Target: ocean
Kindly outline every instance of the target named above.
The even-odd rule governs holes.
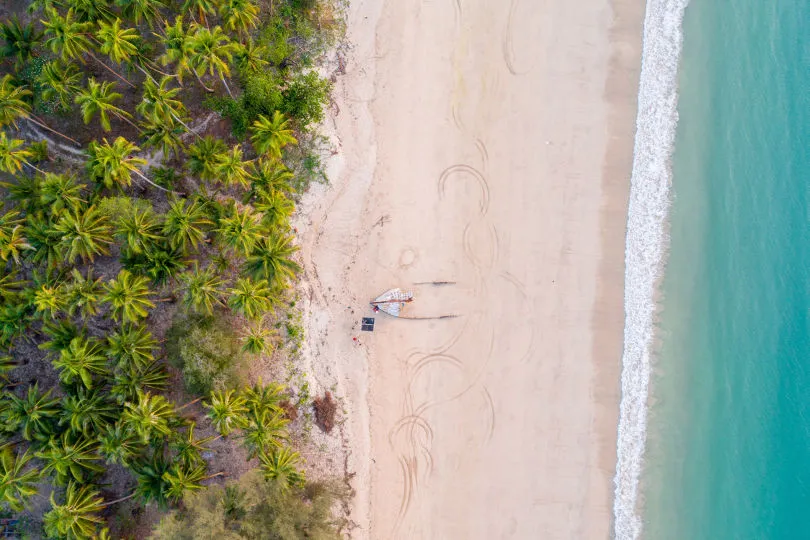
[[[626,315],[615,502],[615,537],[621,539],[810,539],[810,259],[810,0],[691,0],[648,0],[637,132],[628,222],[625,301]]]

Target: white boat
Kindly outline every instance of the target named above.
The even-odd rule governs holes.
[[[395,317],[399,317],[401,310],[405,305],[413,300],[413,293],[409,291],[403,291],[398,288],[394,288],[385,292],[376,298],[370,303],[375,310],[379,310]]]

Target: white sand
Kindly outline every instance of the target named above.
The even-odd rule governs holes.
[[[352,449],[345,466],[354,474],[353,537],[383,539],[605,538],[609,535],[621,348],[623,243],[643,5],[637,0],[613,9],[607,0],[353,0],[350,5],[347,74],[338,83],[334,125],[340,150],[330,165],[332,185],[313,190],[304,204],[303,253],[309,297],[307,348],[322,386],[334,388],[347,410],[343,434]],[[359,333],[359,318],[370,314],[368,300],[393,285],[412,289],[417,298],[404,314],[425,318],[454,314],[454,319],[395,320],[378,314],[375,333]],[[416,284],[450,280],[453,285]]]

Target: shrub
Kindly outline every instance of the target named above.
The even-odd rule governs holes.
[[[337,404],[328,390],[322,397],[316,397],[314,400],[314,404],[316,424],[326,433],[330,433],[334,427],[337,408]]]
[[[283,100],[278,109],[290,117],[295,119],[302,129],[322,121],[324,107],[328,102],[332,84],[326,79],[321,79],[316,72],[297,75],[288,85],[283,92]]]
[[[240,343],[230,328],[228,321],[213,317],[192,316],[175,322],[168,332],[166,347],[171,362],[181,369],[186,389],[195,395],[207,395],[212,390],[232,389],[244,385],[245,381],[246,360],[241,350]]]

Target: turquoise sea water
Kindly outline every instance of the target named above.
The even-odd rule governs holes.
[[[681,540],[810,539],[810,272],[810,0],[691,0],[683,20],[683,46],[679,75],[678,125],[673,160],[670,215],[670,241],[656,333],[658,344],[651,379],[646,448],[641,476],[641,516],[644,538]]]

